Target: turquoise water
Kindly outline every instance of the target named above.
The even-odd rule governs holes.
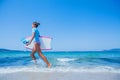
[[[103,51],[99,52],[80,52],[75,51],[71,52],[43,52],[43,54],[47,57],[49,61],[52,65],[52,69],[58,68],[60,69],[64,69],[62,70],[70,68],[70,70],[75,69],[79,70],[77,71],[84,69],[95,69],[99,70],[103,69],[104,70],[111,70],[109,71],[114,70],[119,71],[120,69],[120,52],[109,52],[111,51],[107,52]],[[16,68],[20,70],[21,69],[26,68],[30,68],[30,69],[35,66],[34,65],[33,61],[32,61],[30,56],[30,52],[23,52],[11,51],[8,51],[4,52],[0,52],[0,70],[6,69],[7,68],[12,69]],[[42,69],[46,68],[46,64],[43,61],[38,55],[37,52],[36,54],[38,65],[37,67],[40,69]]]

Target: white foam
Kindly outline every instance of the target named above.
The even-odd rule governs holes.
[[[22,72],[109,72],[116,73],[120,73],[120,69],[115,69],[111,67],[107,66],[91,67],[93,68],[89,67],[81,67],[77,68],[67,67],[58,67],[49,69],[47,68],[42,68],[35,66],[31,66],[33,67],[24,67],[10,68],[11,67],[5,68],[0,68],[0,74],[7,73]]]
[[[73,61],[77,59],[73,58],[57,58],[58,61],[63,62]]]

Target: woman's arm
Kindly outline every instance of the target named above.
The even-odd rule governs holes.
[[[35,36],[35,32],[33,32],[32,35],[30,42],[27,44],[27,46],[30,45]]]
[[[30,42],[31,43],[35,36],[35,32],[31,34],[33,35],[32,36]]]

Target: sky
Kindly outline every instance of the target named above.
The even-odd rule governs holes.
[[[21,41],[22,38],[31,35],[31,25],[33,21],[37,21],[41,23],[41,24],[38,29],[39,29],[41,35],[44,36],[48,36],[53,38],[52,43],[53,52],[54,51],[96,51],[115,48],[120,48],[120,1],[118,0],[0,0],[0,48],[12,49],[17,50],[25,50],[25,49]]]

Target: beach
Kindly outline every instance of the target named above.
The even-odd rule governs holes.
[[[0,74],[0,80],[120,80],[120,73],[115,73],[101,72],[16,72],[14,73]]]
[[[43,52],[43,53],[48,59],[52,66],[50,69],[47,68],[45,63],[44,62],[37,54],[35,55],[37,58],[37,64],[36,66],[29,55],[31,53],[24,51],[25,52],[13,51],[1,51],[0,54],[0,80],[120,80],[120,52],[107,52],[103,51],[99,52],[75,52],[77,51],[69,52]]]
[[[0,80],[120,80],[120,0],[0,0],[0,58]]]

